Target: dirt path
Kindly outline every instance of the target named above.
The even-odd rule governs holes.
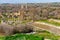
[[[60,20],[54,19],[48,19],[59,23],[60,23]]]
[[[5,36],[5,34],[4,33],[0,33],[0,36]]]
[[[60,35],[60,27],[57,27],[53,25],[42,22],[34,22],[32,25],[38,28],[46,30],[58,35]]]

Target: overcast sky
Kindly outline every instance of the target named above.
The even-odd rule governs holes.
[[[60,2],[60,0],[0,0],[0,3],[41,3],[52,2]]]

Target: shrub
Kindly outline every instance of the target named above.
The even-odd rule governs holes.
[[[25,33],[32,32],[33,31],[33,27],[30,25],[17,25],[16,30],[17,31],[22,32],[20,33]]]
[[[4,33],[5,35],[9,35],[13,34],[14,29],[15,28],[10,25],[6,24],[0,24],[0,32]]]

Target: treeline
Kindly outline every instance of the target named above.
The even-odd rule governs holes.
[[[0,17],[2,14],[2,17],[6,17],[4,16],[9,17],[7,16],[12,17],[17,17],[15,18],[20,17],[24,20],[29,20],[33,19],[34,20],[47,19],[51,18],[60,19],[60,6],[58,2],[58,4],[54,3],[35,3],[37,4],[31,3],[32,4],[27,3],[29,4],[0,4]],[[55,4],[56,4],[56,5],[55,6]],[[16,13],[18,14],[15,14]]]

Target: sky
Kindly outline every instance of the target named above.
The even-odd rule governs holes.
[[[0,3],[42,3],[53,2],[60,2],[60,0],[0,0]]]

